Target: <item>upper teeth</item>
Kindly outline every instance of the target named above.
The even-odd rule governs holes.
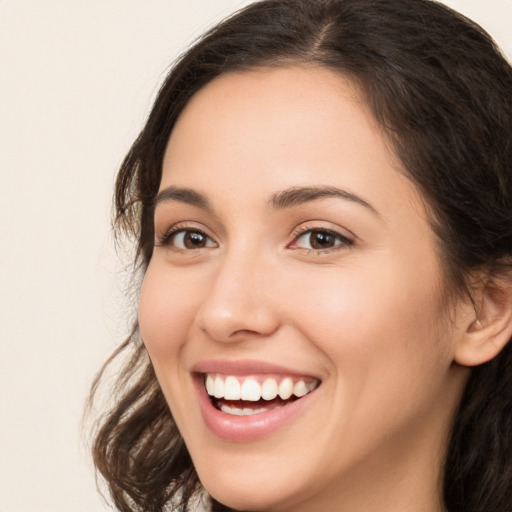
[[[241,382],[239,377],[220,375],[215,375],[207,374],[205,382],[207,393],[211,396],[228,400],[236,400],[259,401],[260,399],[269,400],[275,399],[279,395],[280,399],[287,400],[292,396],[301,397],[309,393],[317,387],[318,381],[311,379],[294,379],[287,377],[278,382],[275,378],[271,377],[264,378],[261,384],[253,377],[247,377]]]

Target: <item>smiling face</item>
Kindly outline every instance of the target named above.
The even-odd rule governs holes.
[[[139,318],[141,332],[160,384],[204,486],[218,501],[243,510],[411,510],[440,510],[438,486],[446,437],[467,375],[451,363],[459,334],[459,305],[451,305],[449,319],[436,243],[416,188],[401,170],[380,128],[369,113],[356,88],[331,70],[291,67],[222,75],[195,95],[182,114],[169,140],[155,213],[155,247],[141,290]]]

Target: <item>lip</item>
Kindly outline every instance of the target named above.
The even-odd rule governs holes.
[[[295,370],[289,369],[276,365],[258,361],[203,361],[193,367],[194,383],[203,420],[207,428],[218,438],[233,442],[248,442],[257,440],[268,436],[303,414],[312,403],[317,395],[318,388],[304,396],[282,407],[249,416],[237,416],[224,413],[215,407],[206,391],[204,384],[204,373],[220,373],[230,375],[244,376],[265,374],[276,374],[286,376],[307,377],[314,377]]]
[[[248,376],[261,374],[264,375],[272,375],[272,374],[299,378],[304,377],[321,380],[319,376],[294,369],[286,368],[286,367],[262,361],[244,360],[237,361],[221,360],[205,360],[193,365],[192,372],[204,374],[209,373],[215,373],[240,376]]]

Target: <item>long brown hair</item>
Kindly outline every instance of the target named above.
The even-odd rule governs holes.
[[[431,223],[439,241],[440,253],[451,289],[464,293],[468,272],[482,267],[493,273],[509,272],[512,250],[512,69],[488,34],[476,24],[440,4],[427,0],[264,0],[246,7],[208,32],[178,60],[165,79],[146,124],[121,165],[115,186],[115,230],[134,239],[136,268],[143,274],[151,258],[153,246],[153,201],[159,187],[163,156],[171,131],[184,106],[197,91],[221,73],[263,66],[310,64],[333,69],[359,84],[375,116],[392,142],[396,154],[432,210]],[[108,484],[112,500],[120,511],[160,512],[171,506],[184,512],[191,497],[201,490],[193,465],[161,392],[136,324],[131,334],[107,364],[126,351],[131,354],[111,391],[116,399],[96,432],[93,449],[95,465]],[[493,360],[473,370],[455,421],[445,465],[444,498],[449,512],[510,512],[512,508],[512,353],[511,343]],[[92,398],[101,379],[101,372],[93,386]],[[216,510],[228,510],[220,504],[214,504]]]

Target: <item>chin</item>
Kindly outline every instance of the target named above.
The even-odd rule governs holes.
[[[216,500],[226,506],[235,510],[251,512],[262,511],[270,512],[273,511],[292,510],[294,500],[280,489],[255,486],[251,481],[247,481],[244,485],[234,485],[226,482],[224,486],[222,483],[211,484],[205,487],[209,494]]]
[[[207,492],[216,500],[224,505],[236,510],[251,511],[286,511],[298,510],[298,505],[308,500],[309,496],[315,492],[312,480],[314,475],[309,476],[303,472],[305,468],[291,468],[287,465],[273,463],[272,457],[262,458],[248,456],[236,466],[235,460],[211,459],[216,461],[217,470],[212,470],[212,466],[205,467],[197,466],[198,475]]]

